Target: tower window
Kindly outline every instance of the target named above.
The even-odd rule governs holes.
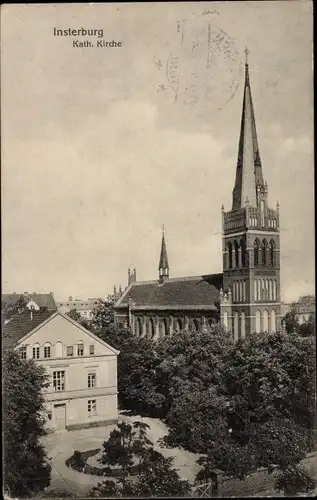
[[[274,263],[275,251],[275,244],[273,240],[271,240],[270,243],[269,253],[270,265],[273,266],[274,266],[275,262]]]
[[[267,263],[267,241],[264,239],[262,243],[262,265],[266,265]]]
[[[245,242],[242,238],[240,242],[241,254],[241,263],[242,267],[245,267],[246,265],[246,251]]]
[[[230,241],[228,244],[228,254],[229,268],[231,269],[233,266],[233,260],[232,256],[233,258],[232,251],[232,245]]]
[[[254,245],[254,265],[257,266],[259,265],[259,241],[257,240],[255,240]]]
[[[236,240],[234,243],[235,262],[235,266],[236,268],[240,267],[239,256],[239,246]]]

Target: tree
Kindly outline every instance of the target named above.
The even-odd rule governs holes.
[[[190,489],[190,484],[180,478],[177,472],[173,467],[173,457],[166,458],[160,453],[151,448],[147,451],[139,470],[139,474],[136,481],[122,479],[115,483],[109,480],[99,484],[97,487],[93,488],[92,496],[110,497],[114,496],[119,498],[126,497],[176,497],[188,496]]]
[[[92,315],[92,320],[91,322],[93,330],[96,334],[103,334],[107,330],[109,326],[114,325],[114,307],[116,300],[116,296],[110,293],[105,301],[100,300],[94,309]]]
[[[87,319],[82,317],[78,311],[74,308],[75,309],[71,309],[67,314],[69,317],[81,325],[88,330],[91,330],[91,323]]]
[[[234,345],[230,335],[220,324],[215,324],[207,330],[196,332],[184,331],[177,333],[170,337],[159,340],[155,347],[155,353],[160,361],[156,368],[156,379],[157,391],[161,394],[164,399],[164,407],[166,415],[180,395],[182,399],[186,398],[186,392],[191,393],[208,391],[210,387],[215,386],[219,387],[221,384],[221,378],[222,369]]]
[[[79,323],[80,323],[81,319],[81,316],[79,312],[74,308],[67,313],[67,314],[70,318]]]
[[[101,462],[106,465],[114,466],[117,465],[123,469],[121,470],[127,470],[133,463],[133,451],[132,446],[133,434],[133,430],[131,425],[124,422],[118,424],[117,428],[112,431],[108,440],[103,443],[103,454],[101,458]]]
[[[27,301],[25,296],[22,295],[18,297],[15,303],[11,304],[6,304],[2,302],[1,306],[2,318],[2,323],[3,325],[6,321],[10,319],[16,314],[23,311],[26,307]]]
[[[132,425],[125,422],[122,422],[117,425],[117,428],[112,431],[108,440],[103,443],[103,449],[104,451],[101,460],[102,464],[113,466],[118,466],[127,471],[131,466],[137,462],[139,467],[150,447],[153,447],[153,443],[148,439],[147,434],[148,425],[143,422],[135,421]]]
[[[35,493],[43,491],[50,483],[51,466],[48,461],[44,448],[39,441],[40,437],[46,435],[45,424],[45,399],[42,391],[48,384],[47,376],[43,367],[35,364],[33,360],[22,360],[18,352],[7,350],[4,354],[3,365],[3,416],[4,438],[4,478],[5,488],[12,496],[28,497]]]
[[[303,323],[299,326],[299,335],[303,336],[304,337],[315,336],[316,334],[316,327],[315,316],[311,314],[309,317],[308,321],[307,321]]]
[[[292,307],[290,311],[282,318],[282,324],[284,324],[285,329],[287,333],[291,333],[300,331],[299,330],[299,326],[300,326],[296,316],[296,312],[294,307]]]
[[[229,401],[229,409],[223,417],[231,431],[227,439],[223,433],[217,447],[211,446],[202,461],[203,468],[202,475],[208,475],[213,467],[217,467],[226,472],[240,478],[246,475],[252,468],[265,467],[275,464],[284,468],[290,465],[296,465],[316,443],[314,428],[315,416],[315,340],[312,338],[302,339],[296,333],[276,332],[278,333],[255,335],[237,343],[228,358],[222,373],[223,384],[220,388]]]
[[[278,491],[283,491],[286,496],[290,495],[295,496],[300,493],[308,493],[316,487],[316,480],[312,478],[308,472],[304,467],[298,466],[290,466],[281,471],[281,473],[277,476],[275,484],[275,489]]]

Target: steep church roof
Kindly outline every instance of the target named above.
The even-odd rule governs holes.
[[[126,308],[129,304],[129,300],[133,309],[166,309],[170,310],[175,309],[205,309],[216,310],[220,297],[220,291],[223,281],[223,276],[220,272],[219,274],[214,274],[180,278],[168,278],[162,284],[158,281],[149,281],[132,283],[127,289],[123,295],[116,304],[115,308]]]
[[[246,198],[251,206],[257,206],[256,189],[257,185],[264,186],[260,155],[257,136],[254,111],[252,99],[249,72],[249,68],[247,60],[248,52],[246,48],[245,81],[242,113],[237,165],[235,184],[233,192],[233,199],[232,210],[236,210],[245,206]]]

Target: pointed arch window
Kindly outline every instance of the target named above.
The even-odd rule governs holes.
[[[194,319],[192,323],[193,329],[194,331],[198,331],[199,329],[199,323],[197,319]]]
[[[148,324],[148,334],[149,338],[154,338],[155,333],[154,322],[152,318],[150,318]]]
[[[182,330],[182,324],[181,319],[178,318],[176,321],[176,331],[179,332]]]
[[[259,280],[261,279],[257,280],[257,287],[258,291],[257,293],[258,297],[258,301],[260,301],[262,297],[261,292],[261,280]]]
[[[262,265],[267,265],[267,251],[268,245],[266,240],[265,238],[262,242]]]
[[[240,294],[239,301],[242,302],[243,302],[244,298],[243,297],[243,283],[241,280],[239,283],[239,290]]]
[[[241,313],[241,338],[245,338],[245,314],[243,310]]]
[[[273,280],[273,301],[276,301],[277,299],[277,287],[276,280]]]
[[[244,239],[242,239],[240,240],[241,256],[241,266],[244,267],[246,266],[246,247]]]
[[[227,329],[228,327],[228,313],[226,312],[224,312],[223,319],[223,323],[225,328]]]
[[[275,264],[275,244],[274,240],[272,240],[270,241],[269,252],[269,262],[271,266],[274,266]]]
[[[229,268],[230,270],[233,266],[233,253],[232,244],[233,243],[229,242],[227,247],[228,249],[228,260]]]
[[[254,280],[254,300],[257,301],[258,301],[258,297],[257,288],[258,290],[257,284],[257,280]]]
[[[271,332],[276,332],[276,313],[274,309],[271,312]]]
[[[261,331],[261,313],[258,309],[256,312],[255,325],[256,333],[260,333]]]
[[[163,336],[167,336],[168,334],[168,328],[166,318],[163,318],[162,322],[161,320],[162,334]]]
[[[259,241],[257,238],[254,243],[254,265],[257,266],[259,265],[259,260],[260,246]]]
[[[269,300],[272,301],[273,297],[273,289],[272,280],[269,280]]]
[[[140,337],[142,334],[142,323],[141,318],[137,318],[135,326],[135,333],[137,337]]]
[[[239,245],[237,241],[235,239],[234,243],[234,247],[235,261],[235,266],[236,268],[240,267],[239,256]]]
[[[264,310],[263,315],[263,332],[268,332],[269,330],[269,318],[268,311],[266,310]]]
[[[239,323],[239,319],[238,312],[235,312],[234,315],[234,340],[238,340],[238,336],[239,332],[238,333]]]

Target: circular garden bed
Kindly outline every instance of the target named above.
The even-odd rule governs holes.
[[[125,471],[120,467],[104,466],[100,460],[103,453],[99,448],[97,449],[89,450],[82,452],[75,450],[72,456],[67,459],[65,463],[67,466],[72,468],[77,471],[82,473],[100,476],[109,477],[114,477],[133,476],[137,475],[138,471],[137,464],[130,465]]]

